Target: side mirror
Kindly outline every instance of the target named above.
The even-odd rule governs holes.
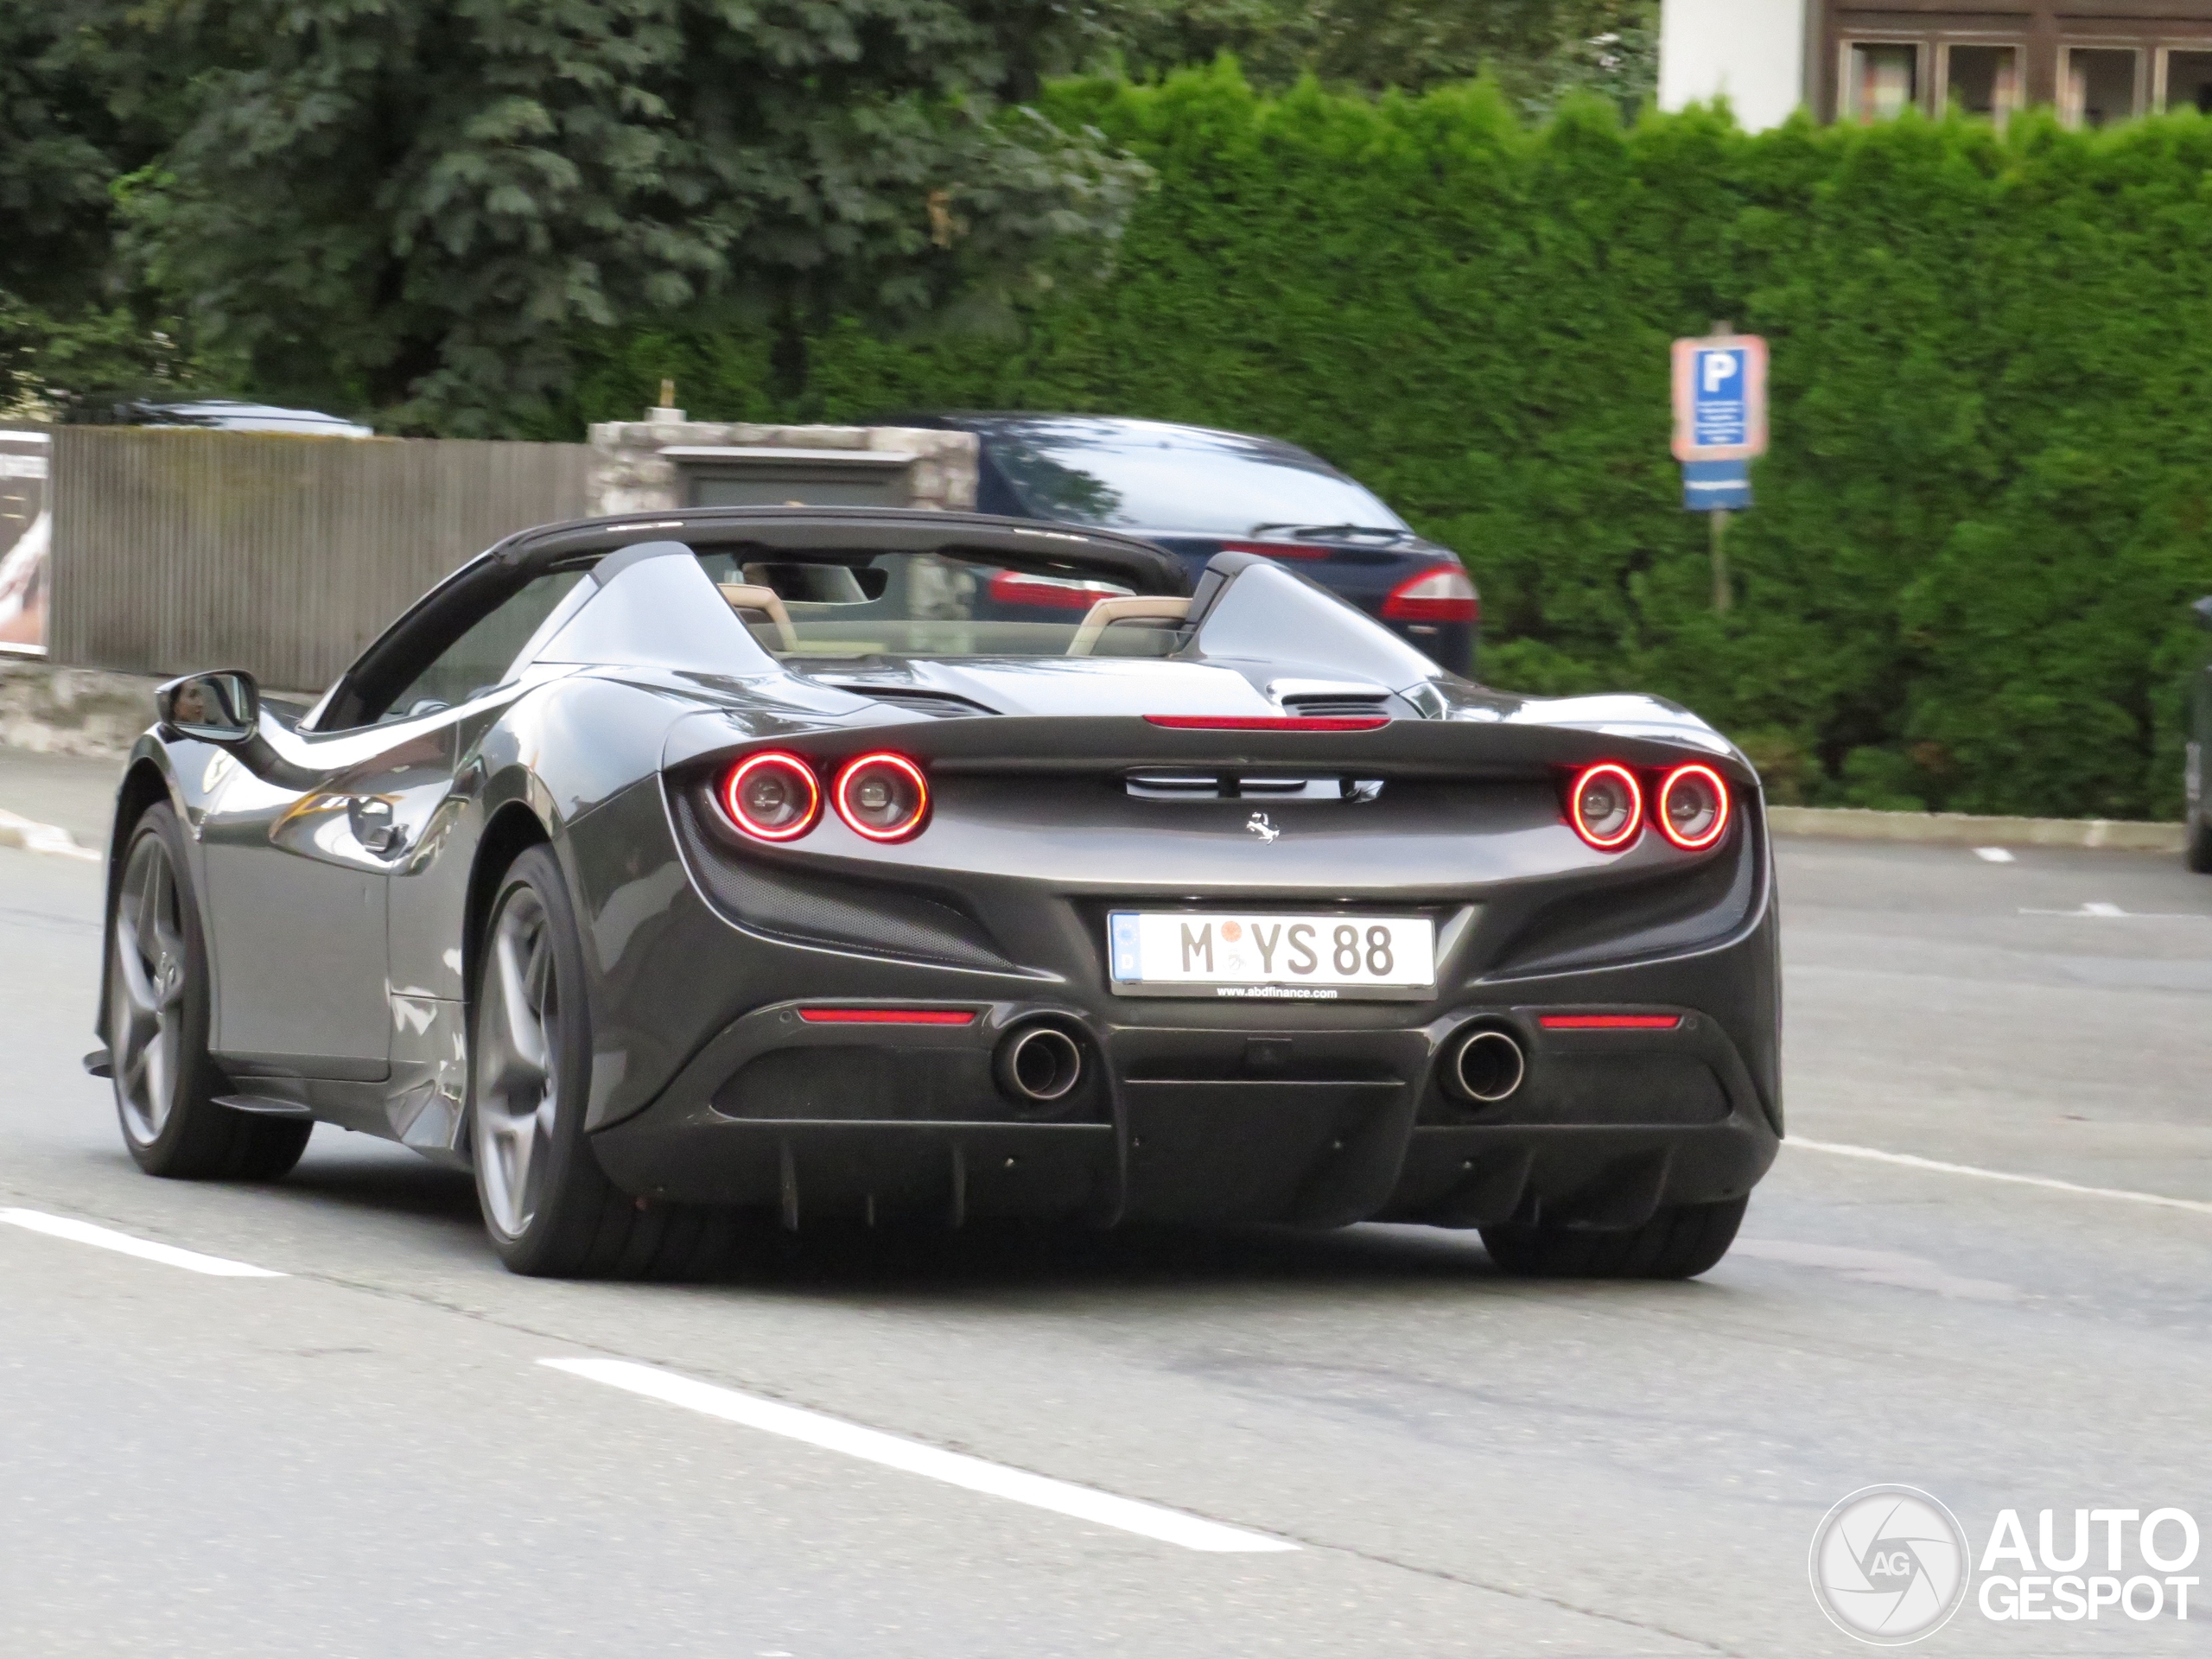
[[[219,671],[178,678],[158,687],[155,694],[157,716],[162,725],[183,736],[219,745],[241,744],[257,734],[261,698],[253,676],[243,671]]]
[[[2198,600],[2192,604],[2191,608],[2198,626],[2212,632],[2212,596],[2208,596]]]

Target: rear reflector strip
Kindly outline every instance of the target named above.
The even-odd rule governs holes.
[[[1271,731],[1353,732],[1378,730],[1390,723],[1388,716],[1334,717],[1281,717],[1145,715],[1146,722],[1170,729],[1211,731]]]
[[[973,1010],[886,1008],[880,1007],[802,1007],[799,1011],[801,1020],[810,1023],[918,1025],[925,1026],[966,1026],[974,1023],[977,1016]]]
[[[1678,1028],[1682,1022],[1681,1016],[1664,1014],[1560,1014],[1539,1015],[1539,1027],[1549,1030],[1656,1030]]]

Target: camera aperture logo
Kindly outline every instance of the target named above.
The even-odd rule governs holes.
[[[1941,1501],[1916,1487],[1878,1484],[1852,1493],[1829,1510],[1815,1532],[1808,1567],[1816,1600],[1832,1622],[1853,1637],[1876,1645],[1905,1645],[1938,1630],[1971,1597],[1984,1618],[1994,1622],[2188,1621],[2202,1532],[2194,1516],[2180,1508],[2077,1508],[2070,1513],[2042,1508],[2030,1526],[2014,1507],[1999,1510],[1977,1565],[1961,1523]]]
[[[1814,1535],[1809,1565],[1813,1589],[1822,1611],[1846,1633],[1878,1645],[1901,1645],[1919,1640],[1946,1624],[1967,1598],[1969,1559],[1964,1530],[1945,1505],[1925,1492],[1904,1485],[1866,1487],[1845,1497],[1828,1512]]]

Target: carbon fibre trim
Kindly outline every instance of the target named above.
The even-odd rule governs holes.
[[[685,857],[705,895],[725,918],[748,929],[797,943],[814,944],[931,964],[1006,972],[1022,971],[994,947],[978,924],[950,906],[899,889],[831,882],[795,873],[755,867],[735,858],[702,820],[702,808],[691,790],[671,790],[672,815]]]

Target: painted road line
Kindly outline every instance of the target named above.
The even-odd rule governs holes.
[[[1841,1143],[1830,1143],[1791,1136],[1784,1144],[1830,1154],[1858,1158],[1932,1172],[1966,1176],[2086,1196],[2120,1200],[2212,1216],[2212,1202],[2182,1198],[2132,1190],[2086,1185],[2057,1179],[1998,1170]]]
[[[2205,920],[2209,918],[2202,912],[2130,912],[2108,901],[2087,901],[2075,910],[2020,908],[2021,915],[2101,919],[2145,919]]]
[[[98,862],[102,856],[97,850],[79,846],[66,829],[30,820],[0,809],[0,846],[10,846],[31,852]]]
[[[688,1378],[655,1367],[619,1359],[550,1358],[538,1362],[544,1366],[721,1419],[973,1491],[1195,1550],[1213,1553],[1266,1553],[1295,1551],[1297,1545],[1177,1511],[955,1452],[787,1404]]]
[[[86,1244],[208,1275],[242,1278],[270,1278],[288,1276],[281,1272],[143,1239],[79,1220],[23,1209],[0,1208],[0,1222],[55,1237]]]
[[[2016,861],[2014,854],[2005,848],[1995,846],[1974,847],[1974,851],[1978,857],[1986,861],[1996,863],[2008,863]]]

